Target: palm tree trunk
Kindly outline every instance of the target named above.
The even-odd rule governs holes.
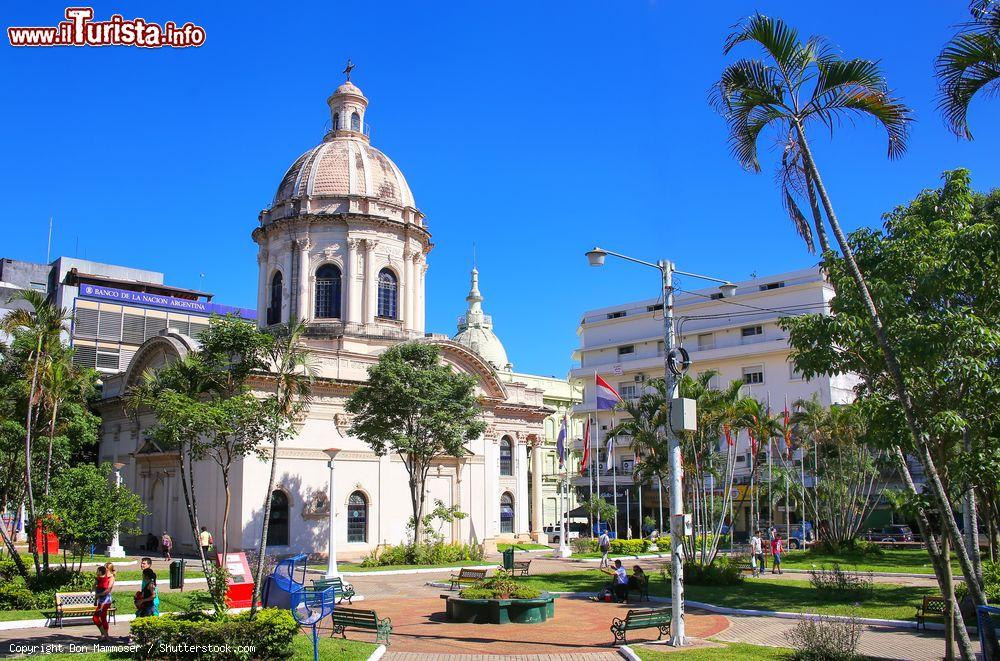
[[[956,628],[955,623],[955,602],[954,585],[952,581],[950,561],[949,542],[947,535],[943,535],[941,540],[943,565],[946,580],[943,595],[945,599],[944,627],[945,633],[945,661],[954,661],[955,657],[954,653]]]
[[[42,339],[40,335],[36,347],[27,410],[25,445],[25,483],[29,521],[30,525],[26,527],[29,532],[29,544],[32,550],[36,574],[40,572],[40,567],[38,549],[34,537],[36,521],[31,470],[32,459],[31,454],[31,449],[34,400],[38,383],[38,374],[42,344]],[[43,546],[45,541],[43,536]]]
[[[806,184],[808,197],[813,216],[817,236],[821,249],[821,253],[824,254],[830,250],[829,242],[819,206],[814,186],[812,182],[811,176],[807,171],[806,178]]]
[[[26,580],[28,579],[28,572],[21,558],[13,541],[8,533],[5,525],[0,524],[0,536],[2,536],[4,544],[10,554],[19,574]]]
[[[795,126],[807,167],[812,174],[833,232],[861,296],[891,377],[900,403],[919,459],[925,472],[939,514],[945,527],[945,533],[950,537],[971,594],[977,605],[986,605],[987,601],[982,584],[977,578],[971,561],[962,541],[962,537],[952,512],[948,497],[931,455],[926,439],[920,432],[913,409],[912,401],[894,351],[890,345],[881,319],[865,280],[854,258],[853,253],[842,230],[820,176],[801,125],[797,121]]]
[[[258,600],[261,594],[264,564],[267,546],[267,539],[269,524],[269,518],[271,510],[271,496],[273,492],[276,479],[276,462],[278,446],[278,436],[275,435],[272,442],[271,462],[268,487],[265,498],[258,556],[254,570],[254,588],[250,612],[250,619],[255,618]]]
[[[44,493],[47,497],[49,493],[51,470],[52,456],[54,433],[59,405],[58,401],[54,401],[52,414],[50,419],[48,441],[45,479],[44,484]]]

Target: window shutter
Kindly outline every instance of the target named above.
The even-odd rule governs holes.
[[[96,338],[98,334],[98,310],[85,308],[80,308],[76,310],[76,317],[74,329],[74,335],[78,337],[85,337]]]

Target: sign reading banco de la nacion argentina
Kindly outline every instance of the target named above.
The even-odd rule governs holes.
[[[212,303],[206,301],[183,299],[169,296],[111,288],[97,285],[85,284],[80,286],[80,296],[86,298],[113,301],[123,304],[128,304],[146,307],[153,307],[192,314],[209,315],[216,314],[223,315],[234,313],[245,319],[255,320],[257,315],[255,310]]]

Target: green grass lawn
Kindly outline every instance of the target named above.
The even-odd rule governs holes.
[[[159,596],[160,602],[160,612],[171,612],[184,610],[187,603],[187,596],[191,595],[193,591],[182,592],[161,592]],[[132,591],[114,592],[113,597],[118,614],[130,614],[135,612]],[[8,621],[45,618],[45,614],[40,610],[17,610],[15,611],[0,611],[0,621]]]
[[[497,547],[498,551],[501,552],[508,549],[512,546],[517,550],[551,550],[550,546],[534,543],[518,543],[516,544],[498,544]]]
[[[396,570],[431,569],[470,566],[495,566],[496,563],[492,563],[487,560],[474,561],[471,560],[467,561],[458,561],[449,563],[437,564],[409,565],[388,565],[373,567],[367,567],[363,566],[358,563],[338,563],[338,569],[342,572],[368,572]],[[309,570],[325,572],[328,567],[325,565],[308,565]]]
[[[685,584],[685,594],[688,599],[726,607],[763,610],[845,615],[853,612],[861,617],[912,620],[915,610],[925,595],[938,593],[936,589],[880,583],[875,585],[873,595],[864,602],[856,604],[854,598],[822,599],[808,581],[749,579],[737,586],[714,587]],[[608,576],[595,569],[528,577],[519,579],[539,589],[557,592],[597,592],[610,580]],[[659,574],[652,574],[649,593],[659,596],[669,596],[670,586]]]
[[[926,549],[883,549],[880,555],[846,551],[838,554],[821,553],[811,549],[804,551],[789,551],[782,558],[783,568],[802,569],[808,570],[825,565],[829,568],[835,563],[839,563],[843,568],[857,569],[862,571],[933,574],[933,569]],[[953,571],[960,575],[961,570],[956,559],[952,561]]]
[[[631,649],[644,661],[672,661],[677,658],[685,661],[709,661],[739,659],[743,661],[765,661],[791,659],[792,650],[785,648],[780,648],[754,645],[743,643],[723,643],[724,647],[694,649],[668,652],[660,651],[653,646],[631,645]]]
[[[321,659],[336,659],[340,661],[365,661],[373,653],[377,646],[371,643],[326,637],[321,634],[319,642],[319,654]],[[113,659],[128,659],[133,657],[124,653],[111,654],[98,652],[94,653],[70,654],[61,654],[45,655],[47,659],[59,661],[101,661]],[[311,661],[313,657],[312,639],[310,635],[303,634],[294,637],[292,661]]]

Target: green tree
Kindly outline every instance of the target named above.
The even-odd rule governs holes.
[[[281,441],[291,437],[294,433],[293,422],[302,415],[309,402],[315,370],[310,351],[301,341],[306,327],[302,322],[294,322],[287,325],[277,325],[266,330],[272,340],[264,350],[269,366],[269,377],[274,381],[274,392],[268,401],[266,420],[271,441],[269,481],[264,498],[262,526],[258,553],[254,569],[254,593],[251,605],[251,618],[255,614],[262,584],[270,513],[275,482],[278,447]]]
[[[27,527],[29,538],[33,539],[36,516],[34,488],[32,469],[32,432],[41,394],[39,390],[40,367],[48,357],[61,348],[61,335],[66,329],[65,324],[67,317],[65,311],[47,302],[42,294],[33,290],[25,290],[12,297],[9,302],[21,301],[32,309],[19,308],[12,311],[0,322],[0,329],[15,336],[25,336],[32,348],[26,357],[26,365],[30,364],[31,377],[28,392],[24,443],[25,489],[29,521]],[[38,551],[35,545],[31,544],[36,573],[40,571]]]
[[[928,432],[916,442],[906,433],[910,423],[897,395],[895,380],[880,359],[881,343],[864,322],[868,306],[854,288],[844,286],[852,277],[843,259],[828,260],[829,279],[837,289],[829,316],[809,315],[781,322],[790,332],[793,360],[804,375],[854,373],[860,377],[859,400],[899,464],[905,465],[905,454],[914,454],[940,468],[934,476],[945,495],[945,514],[940,513],[940,496],[931,478],[928,490],[937,509],[933,525],[926,510],[918,510],[918,519],[940,582],[950,577],[948,559],[929,530],[943,529],[945,542],[956,552],[974,600],[979,604],[985,597],[969,553],[958,534],[949,491],[964,481],[976,482],[976,476],[962,476],[961,456],[968,452],[996,453],[998,392],[996,365],[1000,363],[1000,326],[998,295],[1000,283],[1000,193],[983,195],[972,192],[968,171],[945,172],[943,188],[923,192],[913,202],[886,215],[883,232],[864,228],[851,234],[851,248],[870,279],[888,323],[885,330],[897,351],[914,423]],[[964,648],[963,627],[958,627],[959,643]],[[949,579],[941,590],[948,596],[951,587]]]
[[[937,58],[935,67],[940,86],[938,104],[950,129],[957,135],[972,140],[972,135],[968,122],[968,111],[973,98],[980,94],[987,96],[1000,90],[1000,3],[995,0],[976,0],[970,4],[972,20],[964,24],[958,32],[948,43]]]
[[[596,493],[591,495],[585,500],[581,504],[591,515],[595,520],[609,522],[613,521],[616,514],[616,509],[614,505]]]
[[[101,466],[83,464],[64,469],[56,473],[52,481],[50,493],[41,498],[41,502],[48,513],[46,527],[55,532],[63,543],[72,547],[81,564],[84,556],[92,545],[107,543],[116,532],[123,531],[127,534],[138,533],[137,521],[147,513],[141,498],[126,487],[115,485],[111,475],[111,467],[108,463]]]
[[[464,443],[480,436],[486,428],[475,393],[475,378],[457,373],[450,367],[441,363],[438,346],[411,341],[386,350],[368,371],[368,380],[353,393],[347,403],[346,410],[354,416],[349,433],[363,441],[379,456],[394,452],[401,458],[408,473],[413,519],[420,522],[423,517],[426,477],[433,463],[442,456],[462,457],[468,452]],[[415,543],[420,544],[424,533],[419,525],[415,530]]]

